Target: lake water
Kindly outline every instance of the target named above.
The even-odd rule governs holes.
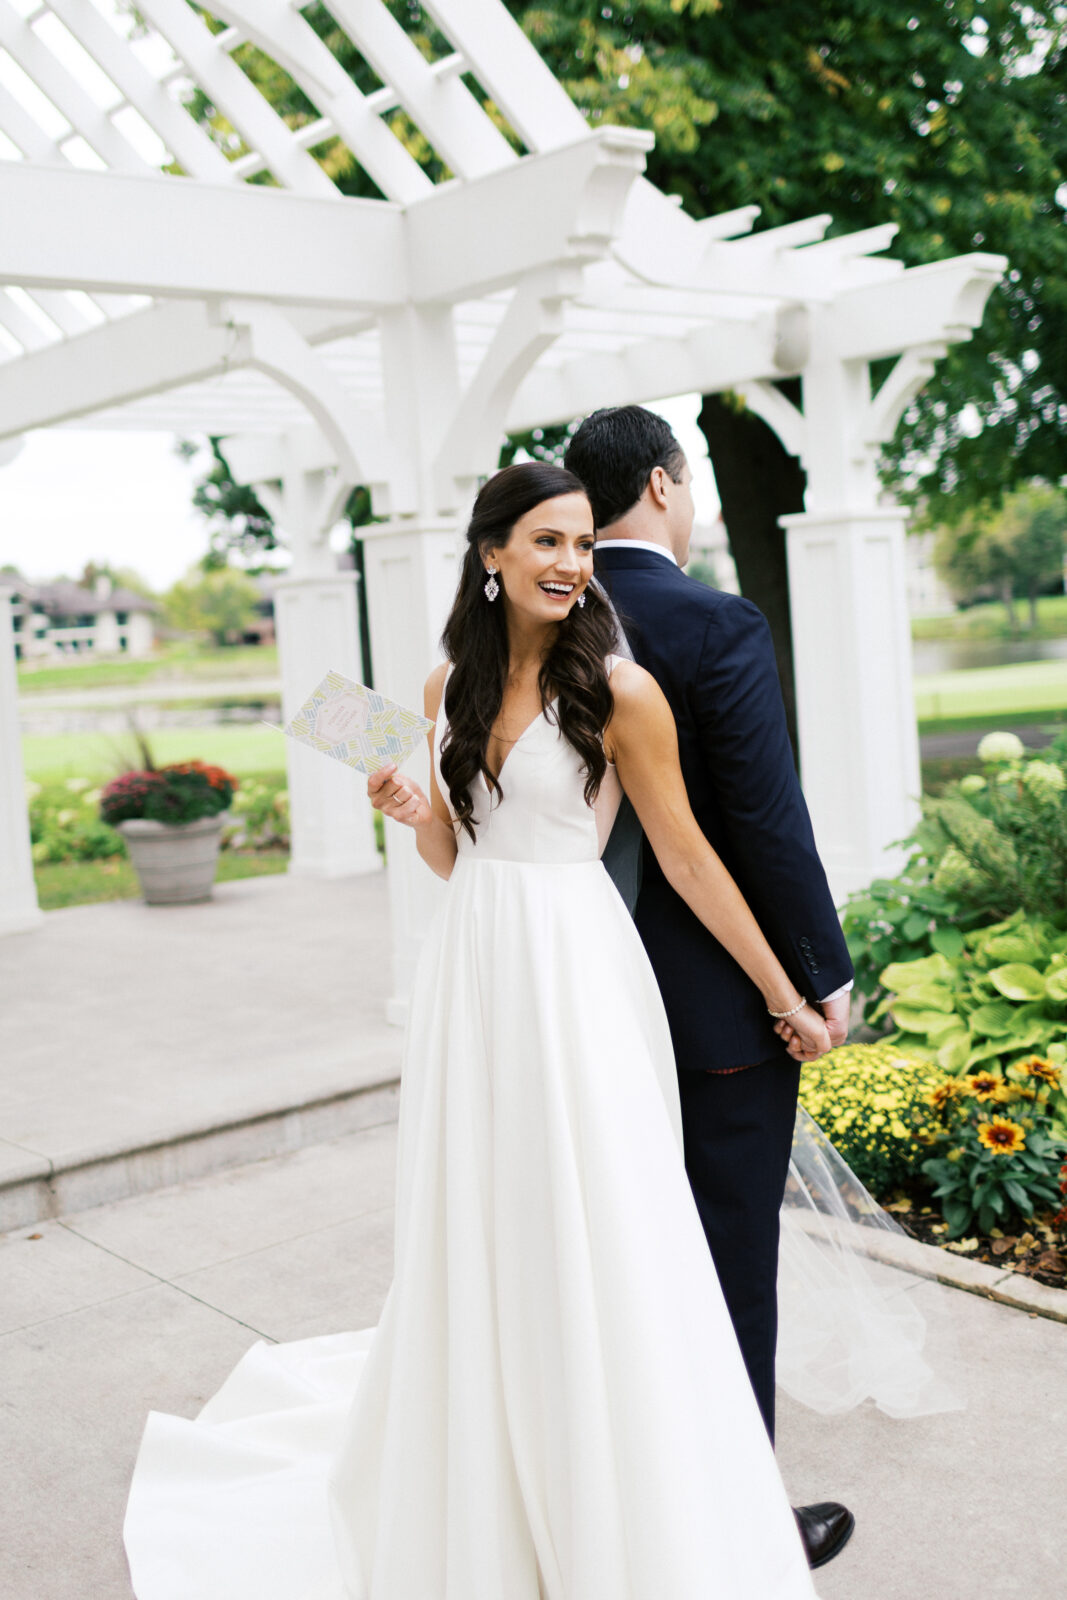
[[[1067,659],[1067,637],[1043,640],[951,642],[943,641],[914,641],[913,646],[913,669],[916,676],[1037,661]]]
[[[281,723],[281,706],[277,698],[231,705],[220,703],[181,707],[141,701],[134,707],[108,708],[92,707],[81,710],[64,707],[34,708],[28,697],[20,703],[20,724],[23,735],[53,735],[95,733],[110,735],[127,735],[135,728],[147,733],[166,728],[200,727],[232,724],[249,725],[264,720],[277,724]]]
[[[278,724],[281,718],[279,697],[267,695],[260,701],[231,704],[217,700],[201,705],[180,706],[144,701],[129,707],[34,707],[31,695],[20,702],[20,722],[24,735],[50,735],[88,733],[120,735],[130,733],[132,716],[136,726],[149,733],[157,729],[255,723],[263,719]],[[956,642],[916,641],[913,645],[913,669],[916,676],[1034,661],[1067,659],[1067,638],[1041,640]]]

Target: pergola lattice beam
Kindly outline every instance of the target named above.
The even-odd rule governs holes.
[[[517,158],[504,136],[483,111],[458,74],[435,75],[419,50],[384,6],[368,6],[360,0],[331,0],[332,13],[383,81],[391,86],[400,104],[459,178],[470,179],[512,165]],[[245,0],[245,8],[261,4],[263,0]]]
[[[204,298],[236,294],[286,303],[368,306],[392,303],[405,296],[408,285],[401,210],[385,202],[339,198],[332,186],[330,198],[318,199],[268,188],[207,185],[154,176],[139,177],[0,162],[0,211],[5,227],[0,242],[0,282],[24,286]]]
[[[132,147],[71,74],[65,69],[28,24],[7,0],[0,0],[0,44],[18,65],[37,85],[78,134],[107,166],[115,170],[136,173],[150,172],[152,168]]]
[[[127,102],[156,132],[187,174],[206,181],[225,183],[237,181],[230,161],[189,115],[146,70],[134,54],[94,7],[79,0],[49,0],[50,9],[116,86]]]
[[[507,416],[507,431],[521,431],[537,426],[569,421],[596,408],[630,403],[637,393],[649,401],[694,391],[703,392],[732,387],[758,373],[775,370],[774,356],[778,336],[777,319],[771,312],[750,321],[710,324],[678,339],[660,338],[631,343],[616,353],[573,358],[555,367],[535,369],[520,386]]]
[[[430,0],[424,6],[440,29],[469,64],[471,70],[531,152],[546,152],[572,143],[589,129],[582,115],[503,5],[491,0]]]
[[[18,383],[0,382],[0,439],[82,416],[175,386],[213,376],[225,368],[235,342],[230,329],[212,325],[204,304],[194,301],[155,306],[84,333],[74,342],[54,343],[17,363]],[[12,369],[0,367],[0,375]]]
[[[826,319],[827,353],[851,360],[870,360],[898,353],[914,346],[938,345],[969,338],[981,322],[987,297],[1003,276],[1008,264],[1006,257],[979,251],[902,271],[893,279],[889,295],[883,285],[870,285],[844,290],[834,300],[831,316]]]
[[[308,195],[336,196],[336,186],[315,160],[297,144],[287,126],[229,55],[224,45],[183,0],[138,0],[138,9],[188,67],[189,72],[238,131],[247,145],[262,154],[272,175],[284,186]]]
[[[407,203],[432,190],[432,183],[312,29],[285,0],[223,0],[213,9],[220,18],[239,24],[240,31],[284,67],[351,150],[388,199]]]

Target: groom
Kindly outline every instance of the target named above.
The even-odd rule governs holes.
[[[852,969],[793,763],[768,623],[753,604],[684,576],[694,515],[688,462],[666,421],[641,407],[598,410],[580,424],[564,461],[589,492],[597,531],[596,572],[616,607],[634,657],[658,681],[676,718],[682,772],[695,818],[742,890],[768,940],[802,994],[822,1008],[834,1046],[845,1040]],[[779,1221],[796,1112],[800,1069],[778,1037],[758,990],[671,888],[645,843],[634,915],[665,1002],[677,1061],[688,1177],[757,1400],[773,1441]],[[795,1510],[811,1566],[821,1566],[841,1551],[855,1526],[851,1512],[833,1502]],[[617,827],[604,858],[622,893],[636,884],[632,847]]]

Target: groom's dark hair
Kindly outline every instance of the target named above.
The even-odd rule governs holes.
[[[660,465],[676,483],[680,481],[686,457],[666,420],[637,405],[598,409],[585,418],[570,441],[563,465],[581,480],[591,501],[596,529],[606,528],[628,512],[643,495],[653,469]]]

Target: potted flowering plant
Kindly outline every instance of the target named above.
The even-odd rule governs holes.
[[[237,787],[237,779],[218,767],[194,761],[125,773],[108,784],[101,793],[101,818],[123,835],[147,904],[185,903],[207,899],[211,895],[225,815]]]

